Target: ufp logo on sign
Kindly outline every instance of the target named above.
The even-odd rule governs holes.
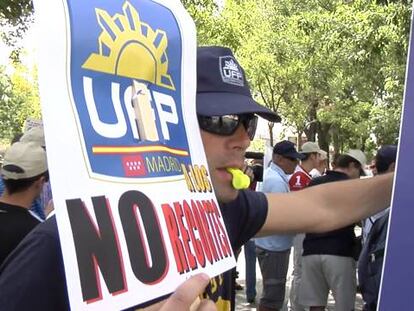
[[[77,13],[75,4],[69,3],[72,48],[71,57],[71,77],[72,90],[84,142],[86,156],[91,175],[109,179],[140,176],[144,178],[182,175],[181,163],[189,164],[190,160],[186,131],[179,120],[183,120],[180,102],[181,90],[181,41],[169,41],[166,29],[171,29],[168,11],[159,13],[166,17],[153,27],[141,17],[149,8],[143,4],[140,12],[129,2],[125,2],[120,10],[116,8],[96,8],[96,21],[91,30],[91,39],[86,41],[82,40],[92,20],[84,20],[84,15]]]
[[[61,2],[52,0],[34,2],[40,31],[49,35],[40,36],[40,53],[39,76],[48,159],[71,308],[77,310],[124,309],[172,292],[178,285],[192,274],[205,271],[214,276],[234,266],[234,259],[209,176],[195,116],[195,86],[196,46],[194,25],[179,1],[141,0],[103,2],[98,0]]]

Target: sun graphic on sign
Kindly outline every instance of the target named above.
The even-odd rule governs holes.
[[[101,9],[96,9],[97,19],[102,31],[98,39],[99,45],[99,53],[92,53],[82,66],[82,68],[126,77],[150,82],[169,89],[175,90],[174,84],[168,72],[168,60],[166,52],[168,41],[165,31],[158,29],[154,30],[147,24],[141,21],[140,17],[136,9],[126,0],[122,8],[124,14],[116,14],[112,17],[105,11]]]

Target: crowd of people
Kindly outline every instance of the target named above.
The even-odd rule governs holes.
[[[356,290],[355,277],[355,256],[352,249],[354,240],[353,225],[383,211],[390,203],[393,174],[379,174],[375,178],[360,179],[366,160],[361,150],[351,150],[338,157],[333,170],[323,171],[327,154],[314,142],[305,143],[299,153],[290,141],[280,141],[274,147],[272,160],[269,167],[265,169],[262,187],[259,191],[234,189],[228,168],[245,169],[245,151],[254,137],[258,116],[273,122],[281,122],[280,116],[254,101],[243,70],[230,49],[222,47],[199,47],[197,54],[197,84],[196,111],[209,169],[210,176],[234,253],[254,237],[263,279],[264,290],[259,302],[259,310],[279,310],[284,301],[287,269],[290,251],[294,247],[295,259],[293,305],[323,311],[328,291],[332,290],[339,310],[352,310]],[[48,175],[45,145],[27,140],[24,136],[6,151],[1,172],[5,188],[0,200],[0,243],[2,252],[0,271],[0,310],[70,310],[61,248],[55,216],[50,215],[43,222],[31,216],[30,207],[48,185]],[[197,310],[235,310],[235,269],[210,279],[202,274],[189,279],[170,296],[132,308],[148,308],[152,310],[187,310],[198,295],[203,298]],[[235,79],[224,79],[222,59],[231,60]],[[51,206],[49,201],[40,204]]]
[[[288,309],[293,311],[310,310],[325,310],[330,292],[335,300],[335,310],[354,310],[357,289],[361,292],[364,302],[364,310],[376,310],[385,246],[389,208],[357,223],[325,233],[301,233],[294,235],[273,235],[248,241],[255,243],[257,257],[262,275],[263,292],[258,302],[258,310],[282,310],[287,304],[286,295],[289,264],[293,266],[292,281],[290,288]],[[262,182],[255,188],[265,192],[274,192],[283,193],[300,190],[306,187],[331,182],[365,177],[366,173],[373,176],[394,171],[396,161],[397,145],[384,145],[377,152],[373,159],[372,164],[368,166],[365,154],[360,150],[352,149],[335,157],[334,161],[329,165],[326,151],[320,149],[316,142],[305,142],[298,153],[293,142],[284,140],[274,145],[272,159],[262,176],[252,176],[252,180],[259,177]],[[246,259],[246,301],[255,304],[256,280],[252,278],[253,273],[249,270],[256,269],[253,258],[245,251]],[[362,235],[355,236],[355,228],[362,227]],[[292,257],[294,262],[288,262]],[[290,256],[292,249],[294,254]]]

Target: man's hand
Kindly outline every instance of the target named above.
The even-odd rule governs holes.
[[[203,274],[198,274],[190,278],[178,287],[174,293],[166,300],[162,302],[156,304],[144,309],[146,311],[153,311],[157,310],[162,311],[168,311],[187,310],[196,311],[216,311],[217,309],[214,303],[210,300],[200,300],[198,295],[201,295],[205,288],[209,283],[210,279],[207,275],[202,273]]]

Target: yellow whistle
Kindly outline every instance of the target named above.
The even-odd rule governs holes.
[[[227,171],[232,174],[232,185],[235,189],[239,190],[246,189],[249,187],[250,183],[250,178],[240,170],[239,169],[231,168],[227,168]]]

